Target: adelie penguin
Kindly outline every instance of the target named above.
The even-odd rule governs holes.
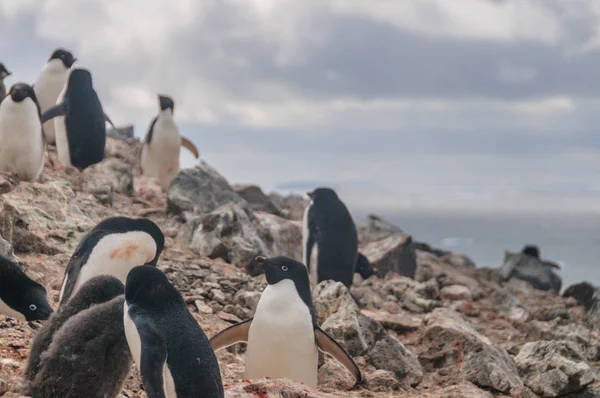
[[[160,112],[152,121],[142,147],[141,160],[142,175],[157,179],[159,183],[164,190],[168,189],[173,179],[179,171],[180,167],[180,147],[183,146],[192,152],[196,158],[200,157],[198,151],[192,142],[184,137],[180,136],[179,129],[173,117],[174,109],[174,101],[169,96],[159,95]]]
[[[57,104],[57,100],[67,81],[68,74],[70,69],[76,61],[76,59],[71,52],[65,49],[59,48],[54,51],[47,63],[42,69],[37,79],[33,85],[40,104],[41,112],[45,112]],[[56,140],[55,135],[55,127],[53,122],[48,122],[44,124],[44,131],[49,144],[55,144]]]
[[[128,344],[134,360],[140,372],[145,391],[148,397],[165,398],[189,398],[193,397],[214,398],[225,397],[218,363],[207,337],[187,308],[181,295],[162,272],[155,267],[141,266],[133,269],[127,277],[123,320]]]
[[[93,398],[114,398],[119,395],[131,367],[132,361],[125,335],[123,324],[124,285],[115,278],[103,276],[92,279],[86,283],[67,305],[49,321],[52,325],[47,329],[43,329],[35,339],[26,374],[29,382],[28,395],[37,398],[78,397]]]
[[[60,306],[64,305],[69,299],[87,280],[99,275],[113,275],[124,283],[130,270],[136,266],[146,264],[152,265],[156,264],[164,246],[164,236],[158,226],[150,220],[144,219],[135,219],[124,217],[113,217],[102,221],[83,237],[75,251],[66,269],[60,293]]]
[[[316,284],[327,279],[341,282],[348,287],[351,286],[358,256],[358,238],[356,228],[348,209],[333,190],[328,188],[319,188],[307,194],[312,199],[305,211],[303,222],[303,261],[307,266],[311,281]]]
[[[110,121],[104,112],[101,104],[93,85],[91,73],[87,69],[75,68],[69,74],[66,85],[57,100],[57,104],[43,113],[42,118],[43,124],[54,119],[56,144],[59,161],[66,167],[73,166],[81,171],[86,168],[103,160],[104,156],[106,137],[106,121]]]
[[[14,318],[23,321],[47,320],[53,311],[48,303],[46,289],[40,284],[34,281],[23,272],[19,265],[4,257],[0,256],[0,314]]]
[[[10,73],[6,68],[4,64],[0,63],[0,102],[2,102],[3,98],[5,98],[7,94],[6,85],[5,87],[4,79],[10,75],[11,75],[11,71]]]
[[[32,87],[23,83],[13,85],[8,95],[0,104],[0,171],[15,171],[23,181],[36,181],[42,172],[46,145],[40,118],[40,110],[35,93]]]
[[[311,297],[309,280],[306,268],[303,264],[286,257],[265,258],[260,256],[257,261],[263,265],[268,285],[262,294],[253,318],[225,329],[211,339],[211,345],[215,351],[238,342],[247,341],[246,362],[246,378],[251,379],[264,377],[277,378],[288,378],[305,384],[312,388],[317,388],[318,353],[317,348],[329,353],[350,371],[358,385],[362,380],[361,372],[349,354],[332,338],[317,325],[315,313]]]

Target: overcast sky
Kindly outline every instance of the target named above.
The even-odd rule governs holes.
[[[520,210],[600,211],[600,0],[202,0],[159,1],[155,0],[0,0],[0,59],[14,74],[7,82],[33,81],[52,51],[60,45],[73,51],[79,59],[78,65],[91,69],[103,105],[116,123],[135,123],[137,135],[144,135],[150,119],[157,111],[156,92],[173,95],[182,132],[195,142],[204,158],[233,182],[254,182],[268,190],[305,191],[317,185],[334,186],[355,211],[393,212],[403,210]],[[183,163],[192,164],[188,154]]]

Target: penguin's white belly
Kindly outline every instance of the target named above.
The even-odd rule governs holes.
[[[181,138],[177,127],[172,120],[163,120],[160,116],[155,124],[151,142],[144,144],[141,157],[141,164],[144,175],[158,180],[163,189],[167,190],[180,168],[180,156]]]
[[[125,284],[127,276],[131,269],[137,266],[145,264],[149,262],[155,257],[157,248],[154,240],[148,233],[137,231],[132,232],[109,234],[101,239],[93,249],[85,265],[81,268],[72,292],[70,297],[74,296],[80,287],[93,277],[101,275],[110,275],[115,277]],[[66,279],[60,293],[60,299],[62,300],[66,283]]]
[[[312,247],[312,250],[310,256],[310,264],[309,277],[311,284],[315,285],[318,284],[318,278],[317,274],[318,264],[318,243],[315,241]],[[305,266],[308,264],[307,242],[308,242],[310,232],[308,225],[308,219],[309,211],[313,204],[312,199],[310,203],[305,210],[303,218],[303,262]]]
[[[44,154],[45,149],[42,135],[41,124],[35,103],[28,98],[19,103],[13,102],[11,98],[7,97],[0,107],[0,171],[16,171],[23,180],[37,180],[43,168]]]
[[[68,73],[68,69],[63,65],[61,60],[53,59],[44,67],[34,85],[34,90],[39,103],[42,114],[50,108],[56,105],[58,98],[66,83]],[[48,143],[55,144],[55,122],[49,121],[44,124],[44,130]]]
[[[59,160],[64,167],[72,166],[70,155],[70,150],[67,131],[66,124],[66,120],[65,116],[59,116],[50,121],[54,123],[55,131],[55,141]],[[63,102],[64,96],[66,92],[66,86],[65,89],[61,92],[55,105]]]
[[[140,368],[142,347],[140,335],[134,322],[129,316],[127,301],[124,304],[124,327],[126,338],[130,351],[139,371]],[[165,394],[167,398],[177,398],[174,380],[165,360],[163,367],[163,385]]]
[[[253,379],[262,377],[281,378],[287,378],[301,382],[312,388],[317,388],[317,376],[318,354],[314,336],[314,330],[309,310],[296,291],[293,281],[289,280],[284,280],[274,285],[269,285],[264,291],[259,303],[249,331],[248,344],[246,358],[246,378]]]

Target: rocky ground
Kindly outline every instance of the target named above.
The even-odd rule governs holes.
[[[600,339],[597,318],[588,317],[588,308],[594,309],[594,302],[536,290],[524,281],[512,280],[505,284],[497,270],[477,269],[467,257],[441,251],[413,240],[408,234],[373,215],[359,226],[361,252],[377,266],[379,275],[356,282],[351,295],[340,283],[324,282],[314,288],[315,306],[321,326],[350,351],[365,376],[365,384],[351,390],[352,380],[349,374],[329,356],[320,356],[319,392],[287,380],[243,380],[244,348],[243,344],[218,352],[227,397],[557,397],[600,397],[596,374],[600,365]],[[183,294],[190,310],[209,337],[235,322],[250,318],[266,282],[253,262],[254,256],[283,254],[301,259],[301,218],[305,204],[300,197],[267,196],[256,186],[231,186],[224,177],[206,164],[180,173],[166,196],[156,185],[139,177],[136,159],[139,143],[134,139],[108,139],[106,160],[80,174],[71,170],[53,170],[47,163],[40,183],[19,182],[13,175],[0,176],[0,254],[17,257],[30,276],[46,286],[51,304],[56,308],[63,271],[80,237],[103,218],[116,215],[146,217],[159,224],[168,239],[159,266]],[[22,392],[21,380],[31,340],[39,326],[6,319],[0,322],[0,397],[19,397]],[[121,397],[144,397],[138,373],[133,368]]]

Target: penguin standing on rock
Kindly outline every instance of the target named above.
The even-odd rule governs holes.
[[[41,112],[45,112],[49,109],[57,104],[57,100],[67,81],[68,74],[70,69],[76,60],[70,51],[60,48],[53,52],[50,58],[33,85],[40,104]],[[56,141],[55,134],[55,127],[53,122],[44,123],[44,130],[48,143],[53,145]]]
[[[106,121],[110,121],[104,113],[102,106],[93,86],[91,73],[87,69],[76,68],[71,71],[65,87],[58,97],[57,105],[45,111],[41,119],[45,123],[55,118],[56,145],[59,161],[66,167],[72,166],[80,170],[80,171],[94,164],[101,162],[104,158],[106,135]]]
[[[64,305],[69,299],[87,280],[99,275],[111,275],[124,282],[129,272],[133,267],[145,264],[152,265],[156,264],[164,246],[164,236],[158,226],[150,220],[144,219],[135,219],[124,217],[112,217],[101,222],[83,237],[75,251],[66,269],[60,293],[60,306]]]
[[[9,316],[22,321],[28,321],[45,320],[49,318],[53,311],[48,303],[46,289],[40,284],[29,278],[22,270],[19,265],[4,257],[0,256],[0,315]]]
[[[9,94],[0,104],[0,171],[15,171],[23,181],[36,181],[42,172],[46,145],[40,118],[40,110],[35,93],[32,87],[23,83],[18,83],[12,87]]]
[[[215,351],[238,342],[247,341],[246,364],[246,378],[251,379],[264,377],[277,378],[288,378],[305,384],[312,388],[317,388],[318,353],[317,348],[329,353],[350,371],[359,384],[362,380],[361,372],[349,354],[332,338],[318,326],[310,292],[310,285],[306,267],[302,264],[290,258],[284,257],[265,258],[261,256],[255,260],[263,265],[268,284],[261,296],[253,318],[230,327],[219,333],[211,339],[211,345]]]
[[[120,393],[131,367],[132,360],[127,343],[123,326],[123,307],[124,303],[123,286],[119,281],[112,278],[90,280],[65,307],[51,328],[57,329],[51,336],[51,341],[39,356],[35,358],[37,365],[28,366],[28,376],[34,376],[29,385],[29,395],[36,398],[78,397],[93,398],[116,398]],[[41,339],[47,339],[48,335],[42,335]],[[107,302],[99,302],[106,298]]]
[[[305,211],[303,222],[303,260],[308,269],[311,281],[315,284],[325,280],[332,280],[341,282],[348,287],[351,286],[358,256],[358,238],[356,228],[348,209],[333,190],[328,188],[319,188],[307,194],[312,199]]]
[[[161,398],[189,398],[193,397],[214,398],[223,398],[224,394],[218,361],[205,334],[187,308],[181,295],[162,272],[154,267],[140,266],[132,269],[127,278],[123,321],[128,344],[141,376],[147,396]]]
[[[159,95],[160,113],[152,120],[142,148],[141,159],[141,166],[143,175],[157,179],[163,189],[167,190],[180,168],[180,147],[183,146],[189,150],[196,158],[200,157],[197,149],[192,142],[184,137],[180,136],[179,129],[173,118],[174,108],[174,101],[169,96]]]
[[[7,93],[6,87],[4,81],[4,79],[10,75],[12,73],[8,71],[4,65],[4,64],[0,63],[0,102],[2,102],[3,98],[6,97]]]

